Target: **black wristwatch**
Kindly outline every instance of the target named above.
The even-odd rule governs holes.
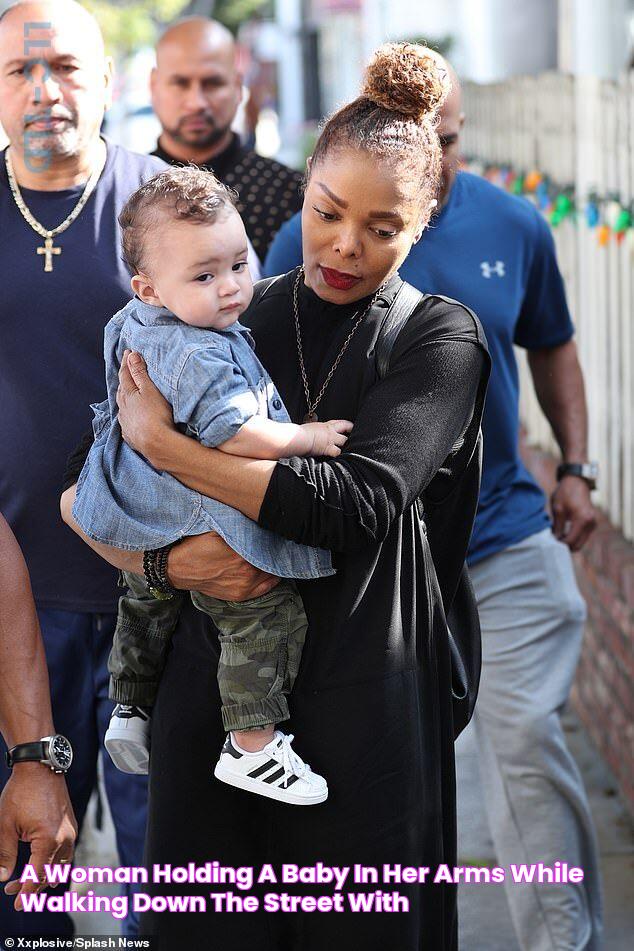
[[[54,734],[33,742],[18,744],[6,752],[6,762],[9,769],[19,762],[39,762],[47,766],[55,773],[66,773],[70,767],[73,759],[73,751],[69,740],[61,734]]]
[[[599,472],[599,467],[597,462],[586,462],[584,463],[564,463],[558,466],[557,473],[557,480],[559,481],[565,476],[572,475],[583,479],[588,485],[591,490],[596,489]]]

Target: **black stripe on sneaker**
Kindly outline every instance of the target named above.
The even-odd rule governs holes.
[[[299,777],[295,775],[291,775],[288,780],[288,781],[284,783],[280,783],[279,788],[287,789],[299,779]]]
[[[133,705],[117,704],[113,712],[113,717],[117,717],[121,719],[130,719],[136,717],[144,721],[148,721],[149,717],[141,708]]]
[[[284,767],[281,767],[269,776],[262,781],[268,783],[272,783],[283,776],[285,772]]]
[[[250,778],[257,778],[271,768],[278,765],[277,761],[273,759],[269,759],[269,761],[252,771],[247,774]],[[282,771],[283,774],[283,768]]]

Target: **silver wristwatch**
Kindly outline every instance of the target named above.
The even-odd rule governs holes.
[[[596,489],[599,472],[599,467],[597,462],[585,462],[583,463],[563,463],[557,467],[557,480],[559,481],[565,476],[572,475],[584,479],[592,490]]]
[[[60,734],[54,734],[33,742],[18,744],[6,752],[6,762],[9,769],[19,762],[39,762],[48,766],[54,773],[66,773],[72,764],[73,756],[72,746],[67,738]]]

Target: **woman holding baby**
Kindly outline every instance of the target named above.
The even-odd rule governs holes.
[[[191,488],[236,509],[265,528],[291,540],[331,551],[336,575],[298,583],[309,625],[300,669],[291,698],[291,726],[301,738],[302,755],[329,780],[329,799],[308,810],[245,794],[213,780],[209,756],[223,742],[214,669],[218,641],[205,617],[188,607],[182,615],[165,668],[153,717],[147,864],[218,861],[225,866],[303,866],[368,866],[378,869],[379,884],[349,884],[344,891],[400,891],[409,909],[396,914],[302,913],[219,913],[147,916],[140,930],[158,934],[162,947],[250,949],[256,951],[321,951],[354,947],[362,951],[450,951],[458,946],[453,885],[382,883],[383,865],[433,867],[456,860],[454,765],[456,666],[446,620],[458,585],[478,490],[463,475],[475,458],[489,362],[482,331],[475,317],[460,304],[433,296],[420,298],[392,340],[386,369],[376,363],[385,346],[385,319],[402,284],[397,271],[413,243],[421,239],[434,207],[440,171],[440,145],[435,130],[435,114],[447,92],[447,76],[426,49],[402,43],[381,48],[368,69],[362,95],[333,115],[323,128],[310,161],[302,218],[304,266],[273,283],[242,319],[294,422],[309,418],[351,420],[354,426],[340,456],[330,458],[293,457],[276,462],[232,456],[201,445],[175,429],[170,409],[135,356],[124,370],[119,398],[121,427],[126,441],[152,464]],[[266,593],[276,581],[239,558],[215,535],[187,538],[170,551],[167,569],[172,585],[239,602]],[[427,506],[450,500],[451,521],[431,556]],[[252,893],[333,894],[333,885],[273,884],[269,879]],[[99,549],[116,566],[138,572],[137,554]],[[204,885],[155,886],[156,893],[206,894]],[[461,684],[472,699],[477,683]],[[461,613],[473,611],[467,595]]]

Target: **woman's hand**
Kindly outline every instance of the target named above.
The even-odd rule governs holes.
[[[196,440],[180,432],[174,425],[171,407],[149,378],[144,361],[139,354],[126,351],[119,376],[120,382],[117,397],[120,424],[125,441],[148,460],[155,469],[168,472],[186,486],[237,509],[256,522],[266,492],[276,461],[243,458],[203,446]]]
[[[140,354],[126,350],[119,374],[119,387],[117,392],[118,416],[123,437],[126,443],[154,464],[154,451],[174,428],[172,409],[148,375],[146,366]]]
[[[209,596],[223,600],[242,601],[265,594],[278,584],[279,579],[255,567],[244,560],[226,544],[220,536],[214,533],[206,533],[201,535],[188,537],[169,551],[167,570],[170,581],[176,588],[199,591]]]

